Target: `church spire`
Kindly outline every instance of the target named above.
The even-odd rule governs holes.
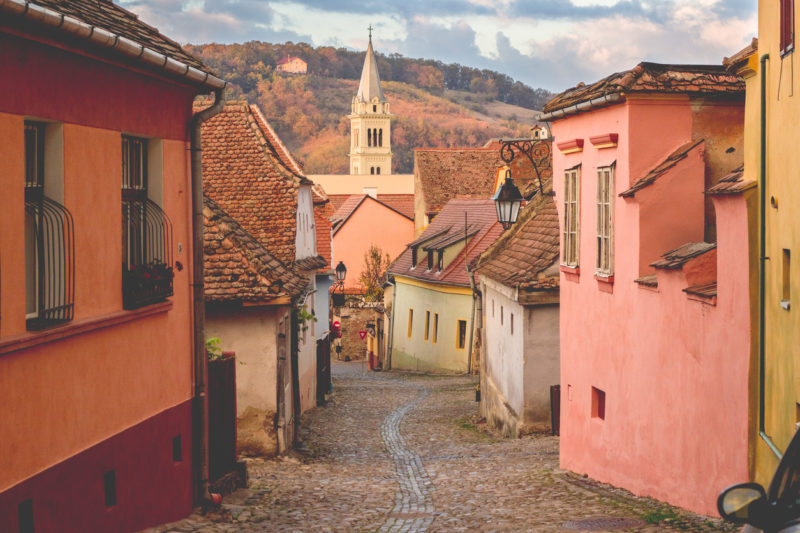
[[[377,61],[374,52],[372,42],[372,26],[369,27],[369,42],[356,99],[361,102],[371,102],[377,97],[379,102],[385,102],[386,100],[382,91],[378,69]]]

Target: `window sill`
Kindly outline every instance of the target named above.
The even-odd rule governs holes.
[[[130,311],[121,311],[99,317],[94,317],[72,322],[45,330],[16,336],[0,341],[0,355],[11,353],[97,330],[122,324],[149,316],[170,311],[173,306],[172,301],[166,301]]]
[[[613,284],[614,282],[614,274],[610,275],[596,274],[594,276],[597,281],[604,283]]]
[[[560,271],[567,274],[578,275],[580,275],[580,267],[578,266],[573,267],[565,265],[561,264],[563,265],[560,265]]]

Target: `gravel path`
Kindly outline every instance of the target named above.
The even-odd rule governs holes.
[[[689,513],[558,469],[558,437],[534,435],[512,440],[495,437],[478,420],[474,392],[476,380],[473,376],[434,376],[393,372],[368,372],[361,363],[333,363],[334,394],[328,404],[303,414],[302,440],[304,452],[271,459],[247,459],[250,486],[226,497],[220,509],[203,515],[198,512],[181,521],[151,529],[150,533],[307,531],[312,532],[377,531],[392,532],[525,531],[540,532],[595,531],[657,532],[662,531],[735,531],[715,520]]]

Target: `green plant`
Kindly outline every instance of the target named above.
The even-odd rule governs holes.
[[[304,307],[297,310],[297,319],[298,335],[306,332],[308,328],[308,322],[312,321],[316,323],[317,319],[313,312],[308,312]]]
[[[380,247],[371,244],[369,249],[364,256],[364,267],[360,279],[361,284],[365,290],[365,301],[370,302],[383,300],[383,285],[386,280],[386,272],[391,262],[390,257],[388,253],[384,255]]]
[[[212,337],[205,340],[205,345],[207,354],[210,361],[220,360],[224,358],[222,349],[220,345],[221,343],[221,339],[217,337]]]

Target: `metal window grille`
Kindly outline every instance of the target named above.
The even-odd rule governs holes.
[[[37,330],[72,320],[74,315],[74,240],[73,219],[67,208],[45,195],[44,172],[44,124],[25,122],[25,162],[26,264],[30,270],[27,291],[26,327],[30,330]]]
[[[613,180],[614,166],[598,168],[597,173],[598,178],[597,191],[597,274],[609,277],[613,272],[613,197],[614,185]]]
[[[562,263],[567,266],[574,267],[579,264],[579,205],[580,167],[566,170],[565,176],[564,211],[562,259]]]
[[[122,180],[123,308],[132,309],[163,300],[173,294],[172,247],[172,224],[168,217],[159,206],[147,198],[147,145],[145,140],[123,135],[122,143],[123,151]]]

